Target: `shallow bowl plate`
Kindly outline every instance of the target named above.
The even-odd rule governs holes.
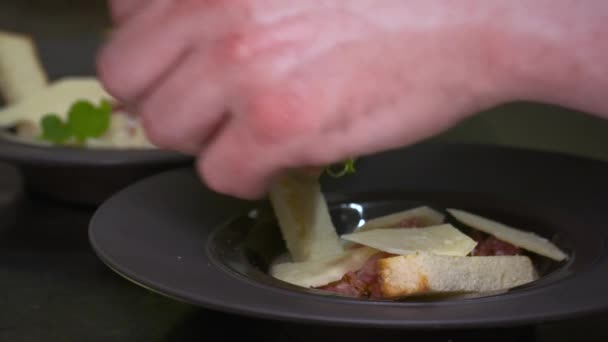
[[[219,195],[205,188],[192,169],[173,170],[144,180],[118,193],[100,207],[90,223],[90,240],[95,251],[108,266],[131,281],[164,295],[207,308],[271,319],[323,324],[368,327],[422,329],[501,327],[533,324],[599,312],[608,309],[608,261],[606,254],[608,203],[608,164],[564,155],[489,146],[465,145],[423,144],[359,159],[356,174],[338,179],[323,178],[323,185],[337,229],[343,232],[352,230],[363,220],[399,209],[425,204],[440,208],[447,206],[473,210],[510,224],[534,231],[553,240],[571,256],[565,263],[543,265],[543,277],[537,281],[500,294],[490,294],[477,298],[440,300],[382,301],[359,300],[300,288],[278,281],[265,273],[270,262],[285,249],[264,201],[250,202]]]

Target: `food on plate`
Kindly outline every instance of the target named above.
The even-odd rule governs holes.
[[[277,180],[270,188],[269,197],[276,217],[288,250],[294,262],[301,262],[322,259],[326,257],[341,254],[343,250],[340,240],[329,213],[329,209],[321,189],[318,178],[314,175],[301,171],[293,171],[286,174]]]
[[[3,31],[0,31],[0,88],[2,92],[1,96],[7,104],[15,103],[25,98],[30,94],[39,90],[47,86],[48,78],[44,69],[37,55],[35,44],[32,38],[26,35]]]
[[[289,235],[283,237],[292,245],[304,244],[297,238],[315,230],[331,237],[328,250],[310,249],[305,258],[296,259],[290,249],[291,260],[282,260],[271,265],[269,272],[275,278],[294,285],[355,298],[393,300],[403,299],[415,296],[439,294],[444,295],[489,293],[506,290],[535,281],[539,276],[532,260],[532,253],[539,257],[559,261],[567,260],[567,255],[549,240],[458,209],[446,209],[446,214],[426,205],[374,218],[354,232],[338,236],[339,240],[348,242],[341,250],[337,248],[335,228],[328,220],[328,209],[316,181],[308,178],[309,190],[314,196],[296,196],[291,198],[292,208],[312,206],[320,201],[323,220],[316,220],[317,211],[308,209],[293,209],[292,215],[302,214],[299,222],[308,222],[297,227],[299,235],[292,233],[295,229],[284,220],[278,220],[283,232],[287,230]],[[274,205],[287,201],[285,195],[273,197]],[[299,193],[306,193],[306,183],[300,183]],[[323,221],[323,228],[313,225]],[[316,246],[323,246],[323,241],[317,241]],[[538,242],[542,240],[542,248],[537,248]],[[452,217],[456,219],[454,225],[449,221]],[[302,201],[293,205],[294,200]]]
[[[368,220],[365,224],[358,228],[357,232],[386,227],[421,227],[441,224],[445,219],[445,215],[438,211],[427,206],[422,206],[415,208],[406,210]]]
[[[34,93],[25,99],[0,111],[0,126],[5,128],[10,127],[17,127],[17,136],[14,140],[35,142],[42,144],[47,144],[94,147],[128,147],[149,148],[153,147],[146,138],[143,129],[128,113],[124,112],[114,104],[112,98],[103,88],[97,79],[90,77],[65,77],[54,82],[45,88]]]
[[[122,108],[103,87],[97,78],[85,76],[68,76],[49,82],[38,58],[33,42],[29,37],[11,33],[1,32],[0,37],[0,92],[5,99],[7,105],[0,109],[0,129],[3,129],[3,137],[17,142],[47,146],[59,145],[86,148],[110,148],[121,149],[132,148],[145,149],[156,148],[148,140],[142,127],[136,118]]]
[[[378,253],[375,249],[367,247],[363,247],[345,251],[337,255],[327,257],[303,262],[293,262],[279,263],[273,266],[273,275],[277,278],[289,283],[307,287],[316,287],[325,285],[332,282],[340,280],[345,274],[359,270],[363,267],[370,257]]]
[[[547,257],[557,261],[561,261],[567,258],[567,255],[556,246],[548,240],[533,233],[524,231],[462,210],[454,209],[448,209],[447,211],[458,220],[467,225],[473,228],[494,236],[498,240],[510,243],[516,246]]]
[[[356,229],[357,233],[380,228],[389,227],[405,227],[409,228],[430,226],[434,225],[438,225],[444,222],[446,215],[428,206],[421,206],[401,211],[375,218],[369,219],[362,225]],[[344,240],[344,246],[348,247],[352,246],[353,242]]]
[[[461,232],[449,223],[421,228],[380,228],[361,232],[357,231],[355,233],[342,235],[342,238],[348,241],[375,248],[382,251],[393,254],[409,254],[424,251],[440,255],[465,256],[472,252],[476,246],[477,242]]]

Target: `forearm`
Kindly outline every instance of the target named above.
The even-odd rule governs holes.
[[[490,24],[492,33],[496,38],[493,48],[493,54],[503,68],[509,96],[515,100],[523,100],[549,103],[572,108],[608,118],[608,2],[602,1],[550,0],[516,1],[504,0],[504,7],[497,11],[497,20]]]

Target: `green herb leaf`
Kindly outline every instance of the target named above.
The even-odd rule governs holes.
[[[331,166],[330,166],[326,168],[326,172],[331,176],[337,178],[344,176],[348,174],[351,174],[356,172],[355,165],[355,159],[351,158],[343,163],[342,168],[342,169],[338,171],[334,171]]]
[[[62,144],[66,142],[71,136],[71,131],[67,124],[64,123],[58,115],[54,114],[46,114],[41,120],[42,135],[41,138],[56,144]]]
[[[57,144],[64,144],[74,137],[78,143],[83,144],[87,138],[95,138],[99,137],[105,133],[110,125],[112,106],[110,102],[103,99],[98,107],[87,101],[82,100],[76,102],[71,106],[67,115],[67,122],[62,121],[61,117],[55,114],[50,114],[43,117],[40,123],[42,130],[41,139],[50,141]]]
[[[85,101],[79,101],[73,104],[68,114],[68,123],[73,135],[79,142],[83,142],[88,138],[96,138],[101,136],[109,128],[110,122],[111,107],[110,102],[103,100],[98,108],[89,102]]]

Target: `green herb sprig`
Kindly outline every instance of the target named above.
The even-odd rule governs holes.
[[[336,171],[331,165],[326,168],[326,173],[333,177],[338,178],[342,177],[346,175],[355,173],[356,172],[355,165],[355,160],[357,159],[351,158],[342,163],[341,169]]]
[[[110,102],[106,100],[102,100],[98,107],[89,101],[81,100],[74,103],[70,108],[67,117],[67,121],[64,122],[59,115],[52,113],[46,115],[42,118],[40,123],[42,130],[40,138],[55,144],[66,144],[72,142],[82,145],[90,138],[97,138],[103,135],[108,129],[110,125],[110,117],[112,110],[112,106]]]

